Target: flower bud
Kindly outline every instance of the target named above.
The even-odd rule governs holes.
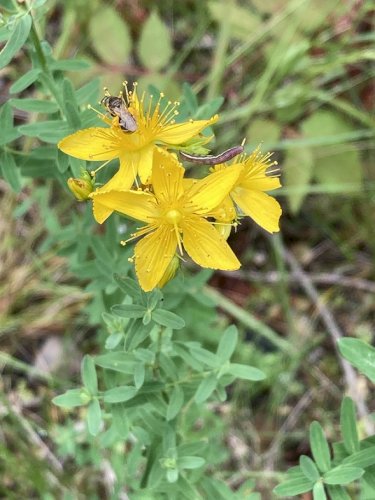
[[[157,285],[160,289],[161,288],[167,284],[175,275],[179,267],[180,263],[180,261],[176,254],[169,264],[161,279],[160,280]]]
[[[94,184],[93,180],[88,172],[83,172],[81,178],[77,179],[78,178],[69,178],[67,182],[68,186],[70,190],[78,201],[86,201],[89,197],[90,193],[92,193],[94,189]]]

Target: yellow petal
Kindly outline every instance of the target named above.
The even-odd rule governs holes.
[[[252,178],[248,177],[240,184],[243,188],[252,190],[265,191],[270,191],[281,187],[280,181],[278,177],[273,177],[264,175],[263,177],[259,176]]]
[[[133,162],[137,162],[137,170],[141,180],[142,184],[149,184],[152,173],[154,146],[155,145],[151,144],[142,148],[138,153],[132,153]],[[135,159],[137,154],[139,158]],[[134,164],[133,168],[136,166]]]
[[[101,224],[102,209],[101,207],[105,207],[110,210],[119,212],[138,220],[140,220],[151,224],[154,220],[158,210],[154,195],[145,192],[137,191],[104,191],[98,190],[90,195],[94,202],[94,215],[97,221]],[[100,208],[96,210],[96,205]]]
[[[160,226],[158,229],[144,237],[135,245],[135,269],[140,285],[144,291],[150,291],[155,288],[163,276],[168,266],[175,255],[177,243],[176,236],[173,230],[170,226]]]
[[[263,192],[244,189],[240,188],[236,188],[231,195],[236,204],[240,207],[243,212],[251,218],[264,229],[271,233],[279,231],[279,221],[282,211],[279,203],[272,197]]]
[[[93,193],[94,194],[93,201],[93,209],[94,217],[98,223],[102,224],[108,217],[112,214],[113,210],[100,203],[100,199],[97,194],[114,190],[130,190],[133,184],[134,180],[133,173],[124,166],[120,158],[120,168],[118,172],[104,185]]]
[[[58,148],[65,153],[77,158],[89,161],[100,161],[113,159],[119,156],[119,151],[120,141],[118,136],[111,128],[97,127],[93,127],[81,130],[80,130],[62,139],[58,144]]]
[[[219,233],[212,224],[200,217],[192,217],[185,220],[183,224],[183,244],[185,249],[192,259],[198,264],[203,267],[216,269],[229,270],[234,270],[240,267],[240,263],[226,241]]]
[[[192,211],[197,214],[205,214],[213,210],[219,205],[232,189],[236,182],[243,168],[243,165],[235,165],[213,173],[203,179],[198,181],[191,187],[187,193],[188,200],[187,209],[188,211],[190,206]]]
[[[164,142],[165,144],[176,145],[183,143],[187,141],[193,137],[198,134],[205,128],[211,125],[217,121],[219,117],[216,115],[208,120],[201,120],[181,123],[167,126],[163,127],[157,135],[156,140]]]
[[[156,147],[154,151],[154,162],[152,174],[152,183],[154,192],[158,200],[165,202],[172,202],[178,199],[183,193],[183,188],[182,179],[185,171],[174,155],[166,151]]]

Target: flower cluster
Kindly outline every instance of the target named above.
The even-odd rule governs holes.
[[[265,192],[281,187],[276,169],[270,158],[270,154],[262,155],[258,147],[249,157],[241,153],[233,162],[214,165],[206,177],[199,179],[185,177],[185,169],[174,151],[186,150],[186,145],[198,139],[202,145],[206,140],[201,138],[200,131],[217,121],[217,115],[210,119],[176,123],[178,103],[168,103],[161,111],[163,95],[155,102],[144,94],[139,99],[135,85],[132,92],[126,89],[126,97],[114,98],[115,106],[106,105],[111,117],[99,113],[106,126],[81,130],[63,139],[58,146],[65,153],[83,160],[108,162],[115,158],[119,158],[119,170],[106,184],[94,190],[85,175],[83,186],[79,180],[69,179],[69,186],[79,200],[92,198],[93,204],[93,214],[98,223],[102,223],[115,211],[144,223],[127,241],[140,238],[135,247],[134,258],[136,274],[143,290],[149,291],[158,286],[162,286],[173,277],[185,252],[201,267],[235,271],[241,264],[226,241],[232,229],[244,215],[248,216],[270,233],[279,231],[280,204]],[[126,129],[127,116],[132,127],[132,131]],[[107,96],[106,103],[111,103]]]

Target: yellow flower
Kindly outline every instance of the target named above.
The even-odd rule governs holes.
[[[144,236],[135,246],[135,268],[141,287],[146,291],[150,291],[159,283],[178,250],[181,256],[184,249],[197,264],[203,267],[226,270],[232,270],[240,268],[240,263],[225,240],[207,219],[230,191],[243,169],[241,165],[210,174],[205,178],[184,186],[183,179],[185,170],[173,155],[159,148],[155,148],[152,178],[153,192],[116,190],[96,192],[90,194],[94,201],[94,215],[98,221],[97,204],[99,204],[99,220],[101,213],[101,207],[106,207],[146,223],[146,225],[133,234],[131,239]]]
[[[233,202],[239,207],[244,214],[250,217],[259,225],[266,230],[271,233],[279,231],[279,221],[282,211],[279,203],[271,196],[265,193],[265,191],[270,191],[281,187],[280,181],[277,175],[277,169],[272,169],[277,163],[270,161],[271,154],[269,153],[263,155],[258,147],[251,155],[244,159],[240,157],[240,161],[229,166],[225,165],[219,165],[215,167],[214,171],[220,171],[230,169],[238,165],[242,165],[243,169],[229,194],[215,212],[215,219],[221,222],[230,222],[234,220],[236,212]]]
[[[162,111],[160,110],[164,96],[160,94],[159,100],[153,105],[153,96],[146,96],[144,92],[138,100],[135,83],[132,92],[125,87],[127,100],[129,104],[128,110],[133,116],[137,124],[137,130],[133,132],[124,131],[120,126],[118,115],[111,120],[101,114],[100,115],[104,122],[110,125],[109,127],[92,127],[78,131],[66,137],[59,142],[58,147],[66,154],[88,161],[109,161],[116,158],[120,159],[120,170],[110,181],[110,186],[105,186],[115,189],[130,189],[137,175],[143,184],[147,184],[151,175],[153,155],[153,151],[156,144],[175,148],[191,139],[208,126],[217,121],[217,115],[208,120],[191,121],[180,123],[175,123],[179,102],[173,103],[169,101]]]

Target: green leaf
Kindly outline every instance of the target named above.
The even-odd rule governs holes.
[[[108,336],[105,343],[105,349],[111,350],[116,348],[124,337],[123,331],[118,333],[114,333]]]
[[[129,305],[116,305],[111,308],[111,312],[121,317],[130,318],[142,318],[146,312],[146,308],[144,306],[137,304],[131,304]]]
[[[8,65],[14,56],[15,56],[25,43],[28,37],[31,27],[32,22],[30,16],[27,14],[17,19],[15,26],[13,30],[4,47],[0,53],[0,69],[1,69]]]
[[[135,364],[134,356],[123,352],[114,352],[101,355],[95,357],[95,364],[103,368],[116,371],[127,374],[134,374]]]
[[[359,451],[360,447],[357,429],[355,405],[351,398],[345,397],[343,400],[341,407],[340,421],[341,429],[341,435],[342,433],[345,448],[349,455],[350,454]]]
[[[143,362],[138,362],[140,363],[136,363],[135,367],[134,376],[134,383],[137,390],[141,388],[144,382],[145,378],[145,366]]]
[[[81,71],[90,68],[91,64],[87,60],[81,59],[65,59],[54,61],[50,64],[50,68],[53,72],[54,70],[65,71]]]
[[[63,173],[67,171],[69,167],[69,157],[59,149],[57,149],[57,165],[59,172]]]
[[[281,496],[289,496],[296,495],[308,492],[313,489],[314,483],[305,477],[306,476],[300,475],[302,476],[287,480],[283,483],[277,486],[273,491],[276,495]]]
[[[13,113],[9,102],[8,100],[0,109],[0,129],[2,133],[8,129],[13,129]]]
[[[324,434],[323,429],[317,421],[314,421],[310,426],[310,441],[311,449],[315,462],[317,466],[321,472],[327,472],[331,466],[331,462],[329,446]]]
[[[315,482],[319,480],[320,476],[319,472],[313,460],[307,456],[303,455],[302,454],[299,461],[301,470],[306,477],[312,481]]]
[[[142,28],[138,45],[138,54],[143,65],[147,68],[156,71],[161,69],[167,65],[172,55],[173,51],[171,40],[170,32],[166,25],[163,22],[156,11],[153,11],[143,25]]]
[[[365,485],[374,490],[373,492],[375,493],[375,466],[369,466],[371,467],[367,467],[364,475],[362,479],[362,480],[367,484]]]
[[[114,279],[118,285],[121,290],[122,291],[127,295],[128,295],[134,299],[139,300],[142,294],[142,292],[137,282],[134,280],[126,276],[122,276],[117,274],[114,274]]]
[[[293,213],[298,213],[306,195],[309,191],[311,178],[313,174],[314,162],[312,150],[307,147],[303,148],[298,148],[291,150],[287,150],[285,158],[283,162],[283,184],[288,190],[287,196],[290,207]]]
[[[76,99],[75,91],[71,82],[71,81],[66,78],[64,78],[62,85],[62,95],[64,103],[65,112],[67,120],[71,126],[75,129],[79,129],[81,126],[81,121],[80,114],[78,110],[78,105]]]
[[[184,103],[185,101],[187,106],[187,107],[191,115],[194,115],[198,107],[198,101],[195,93],[193,90],[191,85],[186,82],[184,82],[182,86]]]
[[[11,99],[7,102],[12,106],[19,109],[30,112],[51,113],[58,111],[58,107],[56,103],[52,101],[43,100],[35,99]]]
[[[215,98],[201,106],[199,108],[195,116],[195,119],[208,119],[218,111],[222,105],[225,99],[221,96]]]
[[[167,409],[166,417],[167,421],[173,420],[178,414],[180,411],[184,403],[184,394],[183,390],[180,385],[176,385],[173,389],[173,390],[170,397],[169,402]]]
[[[352,338],[341,338],[338,343],[341,354],[355,367],[362,373],[368,377],[375,384],[375,348],[361,340]]]
[[[89,32],[93,49],[102,60],[110,64],[114,64],[124,65],[129,57],[132,45],[131,38],[127,24],[123,20],[119,12],[109,6],[102,6],[96,11],[94,15],[90,16],[89,25]]]
[[[323,483],[319,481],[314,484],[313,491],[313,500],[327,500],[327,497],[324,488]]]
[[[85,106],[93,101],[98,101],[100,82],[99,78],[94,78],[96,79],[91,80],[86,84],[79,88],[76,92],[76,100],[79,105],[85,105]]]
[[[254,118],[251,122],[247,130],[246,135],[248,141],[252,144],[259,144],[265,142],[268,144],[276,143],[280,137],[281,133],[281,128],[280,124],[276,121],[268,119],[260,118]],[[284,160],[283,163],[284,166]]]
[[[104,401],[107,403],[119,403],[127,401],[131,399],[136,395],[137,391],[135,387],[131,386],[121,386],[105,391],[104,396]]]
[[[30,70],[26,73],[24,74],[12,84],[9,90],[10,93],[12,94],[21,92],[27,88],[35,82],[39,76],[41,72],[41,70],[35,68]]]
[[[258,381],[266,379],[266,374],[260,370],[254,367],[241,364],[234,363],[230,363],[228,370],[229,373],[239,378],[252,381]]]
[[[332,152],[332,148],[322,146],[314,150],[315,157],[314,176],[319,182],[326,185],[347,184],[351,191],[361,189],[363,173],[358,151],[354,146],[352,150],[343,152],[337,151]],[[353,130],[351,124],[343,119],[340,114],[326,110],[317,110],[303,122],[301,128],[305,137],[310,138],[321,138],[325,140],[329,137],[333,137],[341,133],[347,133]]]
[[[94,395],[97,394],[98,388],[98,384],[96,370],[94,361],[92,357],[88,355],[85,355],[81,363],[81,376],[84,386],[86,387],[90,394]]]
[[[129,423],[127,415],[127,409],[125,405],[121,404],[114,404],[111,406],[112,422],[114,427],[119,437],[125,440],[128,436],[129,432]]]
[[[342,465],[346,465],[354,467],[364,468],[368,468],[370,466],[375,465],[375,445],[365,449],[354,453],[350,456],[346,458],[342,461]]]
[[[327,485],[326,488],[330,496],[329,495],[330,500],[351,500],[351,498],[348,494],[344,488],[345,487],[334,485]]]
[[[21,177],[19,169],[18,169],[13,156],[7,152],[3,152],[0,157],[0,170],[4,178],[9,184],[16,193],[20,192],[22,188],[21,181]]]
[[[179,469],[194,469],[202,467],[206,462],[204,458],[195,456],[180,456],[182,457],[178,457],[177,464]]]
[[[182,329],[185,325],[185,321],[181,317],[176,314],[166,310],[160,309],[155,309],[152,313],[152,319],[157,323],[164,326],[174,329]]]
[[[202,403],[208,399],[216,388],[218,382],[214,372],[203,379],[199,385],[194,397],[196,403],[198,404]]]
[[[95,437],[99,432],[101,424],[101,410],[99,402],[95,397],[89,404],[87,411],[87,422],[89,433]]]
[[[350,483],[358,479],[363,475],[365,471],[361,468],[357,467],[352,467],[345,465],[340,465],[332,469],[325,473],[323,477],[324,483],[334,485],[345,485]]]
[[[231,357],[236,347],[238,339],[238,333],[237,329],[234,325],[230,325],[224,332],[218,346],[217,353],[218,358],[223,362],[228,361]]]
[[[194,344],[189,346],[189,349],[193,357],[198,360],[198,361],[207,365],[213,368],[215,368],[219,367],[221,363],[216,354],[214,354],[211,352],[199,346]],[[189,365],[191,363],[189,363],[185,360]],[[194,368],[198,370],[200,369],[198,368]]]
[[[81,406],[88,402],[82,396],[82,389],[71,389],[60,395],[55,397],[52,401],[55,405],[63,407],[70,408],[74,407]]]

